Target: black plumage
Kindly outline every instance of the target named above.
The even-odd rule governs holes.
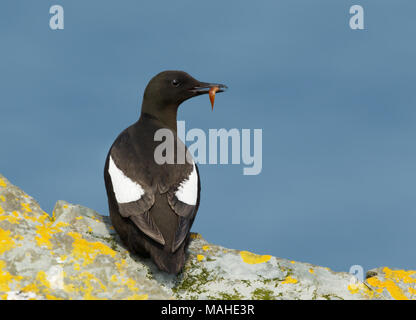
[[[226,85],[206,83],[198,81],[183,71],[164,71],[152,78],[144,92],[141,115],[138,121],[123,131],[114,142],[109,151],[104,168],[104,176],[108,199],[111,221],[120,238],[130,251],[143,256],[150,256],[160,270],[177,274],[181,270],[185,262],[185,251],[189,238],[189,233],[199,207],[200,195],[200,180],[197,166],[191,162],[180,163],[176,150],[185,150],[187,157],[191,158],[183,142],[177,139],[176,115],[179,105],[187,99],[206,93],[214,86],[219,88],[218,92],[225,91]],[[154,140],[155,132],[160,129],[168,129],[174,135],[174,164],[156,164],[154,156],[155,149],[162,142]],[[190,192],[189,196],[185,197],[178,191],[182,185],[183,193]]]

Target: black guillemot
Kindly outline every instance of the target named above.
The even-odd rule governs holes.
[[[180,104],[192,97],[214,92],[222,92],[228,89],[225,85],[198,81],[183,71],[164,71],[152,78],[145,89],[142,105],[141,115],[138,121],[123,131],[112,144],[105,163],[104,176],[108,199],[110,218],[117,233],[130,252],[151,258],[160,270],[175,274],[179,273],[185,263],[185,250],[189,240],[190,230],[198,210],[200,199],[200,184],[198,168],[190,156],[186,147],[177,137],[177,111]],[[154,151],[160,143],[154,139],[156,132],[160,129],[170,130],[174,136],[174,150],[181,148],[186,151],[186,158],[192,160],[182,163],[168,163],[160,164],[155,161]],[[175,151],[175,161],[177,156]]]

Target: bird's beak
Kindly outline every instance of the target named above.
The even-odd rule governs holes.
[[[197,84],[197,85],[190,89],[190,90],[195,96],[209,93],[210,89],[213,88],[218,88],[216,91],[217,93],[226,91],[228,88],[226,85],[222,84],[210,83],[201,82]]]
[[[223,84],[209,83],[203,83],[201,82],[197,85],[190,89],[194,96],[196,96],[209,93],[212,109],[213,110],[215,98],[215,94],[218,92],[223,92],[227,90],[228,88],[227,86]]]

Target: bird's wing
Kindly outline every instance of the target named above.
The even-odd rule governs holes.
[[[120,215],[126,218],[130,218],[137,227],[144,233],[154,240],[163,245],[165,244],[165,239],[150,215],[149,212],[155,201],[155,197],[153,189],[145,182],[147,170],[144,168],[137,167],[143,164],[138,164],[136,155],[133,149],[129,145],[129,140],[128,133],[119,137],[117,144],[113,145],[108,156],[107,163],[107,168],[116,201],[118,205]]]
[[[166,193],[169,205],[178,217],[178,223],[176,227],[174,242],[172,246],[172,252],[176,251],[184,241],[193,223],[199,205],[200,189],[199,173],[196,164],[191,164],[181,165],[182,170],[178,169],[176,170],[171,167],[170,174],[166,174],[166,181],[159,181],[157,187],[146,183],[146,181],[152,181],[153,177],[145,176],[150,174],[146,167],[143,159],[138,159],[137,154],[131,146],[128,135],[122,134],[113,146],[110,151],[108,159],[108,171],[113,188],[114,193],[121,216],[131,219],[136,226],[144,233],[159,243],[165,245],[165,240],[161,232],[154,221],[149,212],[155,201],[155,192]]]
[[[168,201],[171,208],[179,216],[174,242],[172,246],[172,252],[176,251],[185,239],[192,225],[199,206],[200,194],[200,184],[198,168],[195,163],[193,163],[192,170],[185,179],[180,180],[179,182],[169,188],[167,195]]]

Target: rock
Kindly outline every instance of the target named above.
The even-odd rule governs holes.
[[[405,300],[411,299],[416,301],[416,271],[409,270],[409,271],[387,268],[389,267],[380,267],[382,268],[373,269],[367,272],[366,284],[377,294],[383,295],[386,299]]]
[[[111,225],[109,218],[83,206],[58,201],[51,216],[42,210],[36,201],[0,175],[0,299],[332,299],[416,299],[416,271],[395,270],[386,267],[368,271],[366,282],[361,282],[351,274],[344,272],[334,272],[327,268],[249,252],[228,249],[207,242],[198,234],[192,233],[186,264],[182,273],[176,277],[159,271],[152,261],[130,254],[122,244]]]

